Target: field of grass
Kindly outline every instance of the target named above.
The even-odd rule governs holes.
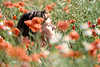
[[[0,0],[0,67],[100,67],[100,10],[100,0]],[[41,10],[39,11],[45,10],[47,11],[49,16],[52,21],[51,20],[51,25],[55,25],[56,27],[55,31],[51,31],[50,29],[49,33],[52,33],[52,35],[48,34],[50,35],[44,34],[50,39],[47,39],[44,37],[46,40],[45,43],[47,43],[43,46],[41,46],[42,39],[41,35],[42,37],[41,29],[43,28],[36,27],[35,30],[36,34],[31,34],[29,31],[30,36],[31,36],[36,40],[32,40],[26,37],[23,37],[21,34],[20,36],[18,35],[22,32],[16,27],[20,18],[23,14],[33,10]],[[36,21],[40,23],[34,23],[43,26],[42,21],[39,20],[42,18],[37,17]],[[37,32],[36,30],[37,28],[39,28]],[[31,30],[35,28],[30,28]],[[34,21],[34,17],[32,20]],[[31,26],[34,27],[34,26],[35,25]],[[32,23],[34,22],[29,22]]]

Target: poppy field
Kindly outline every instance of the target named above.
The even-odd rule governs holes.
[[[0,67],[100,67],[100,0],[0,0]]]

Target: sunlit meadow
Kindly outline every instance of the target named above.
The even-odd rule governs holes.
[[[100,67],[100,0],[0,0],[0,67]],[[22,36],[21,31],[17,27],[18,22],[22,15],[31,11],[34,10],[40,11],[45,10],[48,14],[49,19],[45,20],[45,22],[44,23],[44,18],[36,17],[32,18],[32,20],[27,20],[24,22],[29,28],[31,30],[37,34],[33,34],[29,32],[30,36],[34,38],[34,40],[30,39],[32,38]],[[49,26],[45,27],[44,28],[46,22]],[[51,29],[54,27],[56,29]],[[45,39],[45,42],[42,40]],[[41,35],[45,35],[44,37]],[[45,45],[42,44],[46,43],[45,44]]]

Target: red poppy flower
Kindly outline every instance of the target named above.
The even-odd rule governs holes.
[[[61,50],[65,48],[61,45],[58,45],[54,47],[59,50]]]
[[[0,29],[3,30],[4,30],[5,25],[4,27],[4,25],[0,25]]]
[[[1,42],[0,40],[0,49],[6,49],[11,47],[11,44],[7,43],[6,41],[1,38],[0,37]]]
[[[13,7],[13,3],[9,1],[8,2],[4,2],[4,6],[6,6],[8,8],[12,8]]]
[[[65,21],[71,24],[76,22],[76,20],[72,19],[68,20]]]
[[[92,34],[95,38],[97,35],[94,29],[92,29]]]
[[[90,21],[88,21],[88,27],[91,27],[92,26]]]
[[[24,2],[18,2],[18,3],[22,8],[24,6]]]
[[[34,42],[31,42],[31,46],[35,45],[34,44]]]
[[[94,56],[95,57],[97,53],[97,52],[96,48],[95,50],[89,50],[88,52],[90,56]]]
[[[68,3],[71,3],[71,0],[67,0]]]
[[[23,13],[28,13],[28,11],[29,10],[25,9],[24,8]]]
[[[74,31],[76,27],[75,26],[74,24],[72,27],[72,28]]]
[[[15,21],[17,19],[16,15],[14,15],[13,18]]]
[[[32,19],[32,23],[36,23],[40,24],[45,20],[43,18],[39,17],[35,17]]]
[[[24,22],[27,26],[31,26],[32,22],[31,20],[26,20],[28,21],[24,21]]]
[[[2,14],[0,12],[0,18],[2,18]]]
[[[54,8],[50,5],[47,5],[45,8],[45,10],[50,11],[54,10],[52,9]]]
[[[6,26],[10,27],[14,27],[14,22],[11,20],[5,20],[5,22],[4,22]]]
[[[82,54],[78,51],[74,51],[74,58],[77,58],[81,56]]]
[[[67,5],[64,9],[64,11],[68,14],[69,13],[69,9]]]
[[[93,67],[100,67],[100,65],[97,65],[97,64]]]
[[[21,7],[20,6],[19,11],[23,13],[27,13],[28,11],[28,10]]]
[[[100,25],[100,16],[97,20],[97,24]]]
[[[46,6],[45,9],[47,11],[52,11],[56,4],[57,3],[53,3],[51,4]]]
[[[26,62],[30,62],[31,61],[31,57],[26,55],[23,55],[19,57],[19,60],[26,61]]]
[[[31,41],[27,38],[29,37],[23,37],[22,40],[22,42],[26,44],[30,44]]]
[[[15,6],[13,7],[20,8],[20,5],[17,3],[12,4]]]
[[[69,25],[68,23],[64,21],[61,21],[57,23],[58,28],[63,31],[66,31],[68,29]]]
[[[34,24],[34,28],[39,29],[41,28],[41,24]]]
[[[9,64],[5,64],[5,67],[9,67]]]
[[[30,57],[29,56],[28,57],[24,48],[17,47],[13,47],[6,50],[6,51],[9,56],[17,58],[20,60],[25,61],[31,61]]]
[[[3,42],[3,39],[0,35],[0,43]]]
[[[13,28],[12,31],[14,34],[14,35],[18,36],[20,32],[21,31],[17,28]]]
[[[69,36],[70,36],[72,40],[78,40],[80,36],[79,35],[76,31],[72,30],[74,31],[70,32]]]
[[[21,12],[25,11],[24,10],[24,8],[20,7],[19,10]]]
[[[42,26],[41,27],[41,23],[45,20],[44,19],[39,17],[35,17],[31,20],[28,20],[24,22],[30,29],[34,32],[40,31]]]

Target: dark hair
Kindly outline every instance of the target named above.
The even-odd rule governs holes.
[[[29,32],[31,32],[33,34],[35,34],[35,32],[32,32],[26,24],[23,22],[27,20],[32,20],[32,18],[37,17],[41,17],[45,19],[47,19],[46,15],[45,17],[46,11],[45,10],[41,11],[36,10],[38,11],[34,10],[32,11],[22,15],[17,25],[17,27],[21,32],[22,35],[26,37],[27,35],[29,38]]]

